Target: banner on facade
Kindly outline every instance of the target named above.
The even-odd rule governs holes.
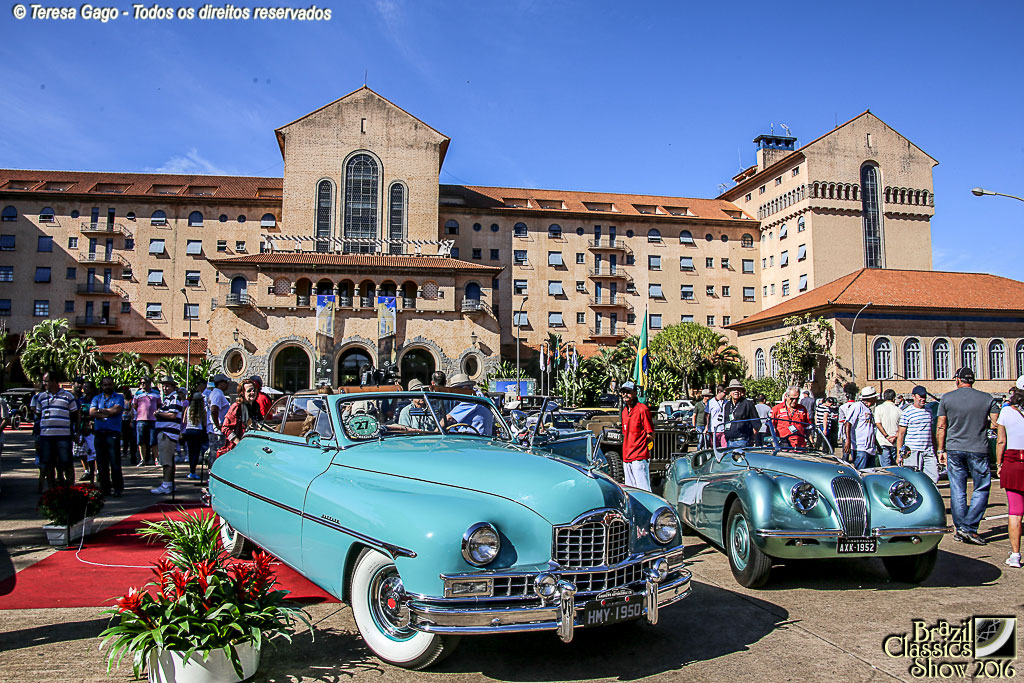
[[[381,366],[386,364],[393,365],[395,360],[395,346],[394,342],[396,333],[397,309],[396,296],[377,296],[378,323],[379,327],[378,342],[379,356],[378,361]]]
[[[334,321],[335,295],[316,295],[316,309],[317,333],[329,338],[333,338],[334,334]]]

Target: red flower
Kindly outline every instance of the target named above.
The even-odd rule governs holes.
[[[146,593],[139,591],[135,588],[131,588],[128,594],[116,600],[119,613],[129,611],[140,616],[142,615],[142,603]]]
[[[177,597],[185,593],[189,579],[189,576],[187,572],[183,572],[179,570],[175,570],[169,575],[170,583],[174,586]]]
[[[204,595],[209,585],[209,579],[216,569],[216,563],[210,559],[205,561],[196,563],[193,566],[194,574],[200,588],[200,592]]]

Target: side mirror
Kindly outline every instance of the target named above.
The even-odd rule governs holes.
[[[321,447],[321,435],[315,431],[311,431],[306,434],[305,439],[306,444],[312,447],[317,448]]]

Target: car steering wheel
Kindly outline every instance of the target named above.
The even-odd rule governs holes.
[[[449,432],[456,427],[465,427],[471,430],[473,434],[478,436],[482,436],[482,433],[475,427],[472,424],[461,422],[450,425],[448,428]],[[457,433],[462,433],[461,431]]]

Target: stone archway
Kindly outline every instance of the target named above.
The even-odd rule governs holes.
[[[361,346],[349,346],[337,358],[337,363],[335,379],[335,384],[340,387],[347,386],[359,386],[361,382],[361,374],[368,366],[372,368],[374,364],[372,353]]]
[[[296,345],[288,345],[281,348],[275,353],[271,366],[270,386],[286,393],[291,393],[310,388],[312,360],[306,349]]]
[[[429,384],[431,375],[437,368],[437,362],[433,355],[428,349],[421,347],[413,347],[404,351],[399,361],[401,383],[406,387],[412,379],[417,379],[424,383]]]

